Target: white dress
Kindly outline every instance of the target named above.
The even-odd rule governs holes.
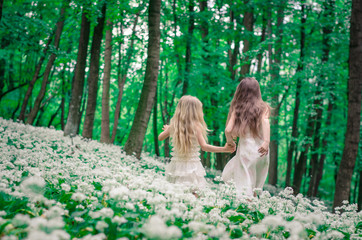
[[[206,181],[204,177],[206,174],[205,170],[201,163],[200,158],[199,146],[195,138],[188,154],[180,154],[174,147],[172,154],[171,162],[166,166],[165,171],[168,181],[175,183],[181,183],[189,186],[195,189],[200,189],[206,185]]]
[[[224,169],[222,175],[223,180],[227,182],[231,180],[235,183],[236,190],[238,195],[243,194],[253,196],[253,188],[262,188],[266,179],[268,173],[269,163],[269,154],[265,156],[261,157],[258,151],[264,140],[258,138],[254,138],[250,134],[244,137],[240,137],[236,154],[227,164]]]

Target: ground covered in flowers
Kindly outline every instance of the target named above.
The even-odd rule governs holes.
[[[257,198],[236,197],[234,187],[219,181],[219,177],[209,178],[209,187],[198,192],[198,199],[185,186],[167,183],[164,173],[165,164],[159,159],[144,155],[140,161],[124,154],[119,146],[101,144],[95,141],[86,141],[78,137],[63,137],[63,132],[52,129],[35,127],[0,119],[0,239],[182,239],[324,239],[362,239],[362,212],[357,212],[355,205],[343,205],[343,213],[331,214],[321,201],[311,201],[300,195],[294,196],[289,188],[273,196],[267,191],[261,192]]]

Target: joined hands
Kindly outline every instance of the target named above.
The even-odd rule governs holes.
[[[231,153],[235,151],[236,150],[236,146],[235,142],[231,142],[233,143],[226,143],[225,146],[224,145],[226,151]]]

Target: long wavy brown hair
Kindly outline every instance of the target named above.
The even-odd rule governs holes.
[[[235,121],[234,126],[232,130],[232,135],[236,137],[239,136],[245,136],[249,131],[253,137],[261,137],[261,123],[264,116],[269,117],[270,107],[267,103],[262,100],[260,88],[258,81],[252,77],[247,77],[242,80],[237,87],[233,98],[231,102],[227,122],[228,122],[233,112],[235,113]]]
[[[174,115],[170,121],[170,125],[171,139],[174,147],[179,153],[187,155],[193,143],[196,138],[197,130],[201,131],[204,138],[207,142],[207,132],[208,130],[205,122],[203,113],[202,104],[198,98],[189,95],[185,95],[180,99],[175,111]]]

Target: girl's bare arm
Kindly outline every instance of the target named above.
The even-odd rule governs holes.
[[[206,143],[206,142],[200,130],[199,132],[198,130],[197,135],[197,139],[200,146],[203,151],[210,152],[234,152],[235,150],[235,146],[231,146],[227,144],[223,147],[214,146]]]
[[[158,139],[159,141],[163,141],[165,139],[170,136],[170,134],[169,125],[164,125],[163,128],[164,131],[159,134]]]
[[[270,125],[268,115],[270,115],[266,113],[265,116],[263,116],[262,124],[263,138],[264,141],[262,145],[261,146],[258,151],[260,154],[260,156],[263,156],[268,154],[270,139]]]
[[[233,111],[232,113],[225,129],[225,134],[227,141],[228,144],[234,146],[235,144],[234,139],[233,141],[232,130],[234,126],[235,120],[235,114]]]

